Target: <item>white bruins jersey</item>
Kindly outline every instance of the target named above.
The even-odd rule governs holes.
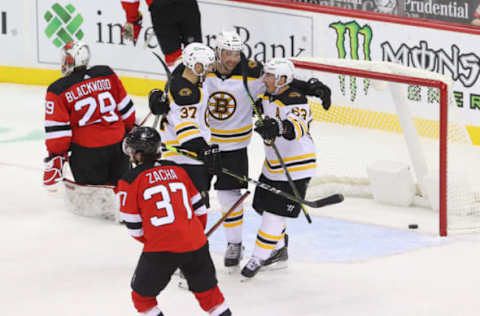
[[[277,119],[280,121],[288,120],[293,124],[294,128],[295,138],[290,141],[281,136],[276,138],[275,144],[293,180],[297,180],[315,176],[316,170],[316,153],[314,144],[312,138],[309,133],[309,127],[312,120],[313,120],[309,104],[306,98],[302,93],[291,87],[287,90],[278,96],[270,96],[264,95],[260,96],[263,100],[264,115]],[[262,172],[264,176],[273,181],[289,181],[273,148],[266,145],[265,150],[266,157]]]
[[[211,133],[211,142],[219,145],[220,150],[225,151],[229,151],[241,149],[247,147],[251,140],[253,129],[252,115],[253,107],[248,97],[243,84],[243,79],[240,62],[230,75],[224,76],[218,73],[211,73],[207,75],[203,86],[209,91],[208,98],[208,123]],[[263,66],[255,61],[249,60],[248,65],[247,77],[249,89],[255,100],[259,94],[264,94],[265,88],[261,78],[262,74]]]
[[[185,67],[182,63],[174,71],[172,75],[171,85],[169,90],[170,110],[167,116],[168,124],[165,124],[165,129],[160,129],[161,138],[164,143],[171,146],[181,146],[187,142],[201,136],[209,144],[210,132],[206,124],[206,99],[201,89],[186,79],[181,76]],[[179,164],[203,164],[202,162],[189,158],[177,153],[166,150],[162,152],[162,159],[174,161]]]

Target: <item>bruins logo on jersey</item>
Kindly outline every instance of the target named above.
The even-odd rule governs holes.
[[[180,89],[178,93],[180,97],[181,96],[190,96],[192,94],[192,90],[189,88],[183,88],[181,89]]]
[[[218,120],[225,120],[231,117],[235,113],[237,106],[237,102],[234,96],[228,92],[222,91],[217,91],[209,96],[208,103],[208,111],[211,117]]]
[[[248,62],[248,66],[251,68],[253,68],[257,67],[257,62],[253,60],[249,60]]]
[[[293,91],[289,93],[288,96],[288,97],[292,98],[296,98],[301,97],[301,94],[299,92]]]

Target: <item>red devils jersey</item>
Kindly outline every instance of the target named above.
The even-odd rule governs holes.
[[[121,204],[120,208],[122,221],[125,221],[129,233],[135,238],[144,242],[144,252],[186,252],[196,250],[204,246],[207,241],[204,232],[204,228],[200,220],[197,216],[201,216],[207,213],[203,200],[184,169],[175,165],[171,166],[149,165],[139,166],[127,172],[119,182],[117,188]]]
[[[45,109],[45,121],[46,143],[47,149],[50,154],[62,154],[68,151],[71,142],[81,146],[90,148],[107,146],[120,142],[124,136],[133,126],[135,122],[135,108],[131,99],[127,94],[121,82],[112,69],[107,66],[95,66],[87,70],[78,70],[67,76],[61,78],[50,85],[47,91]]]

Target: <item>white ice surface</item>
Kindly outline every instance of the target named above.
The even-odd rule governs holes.
[[[291,237],[289,269],[262,273],[249,282],[241,283],[238,274],[228,275],[222,265],[224,238],[221,229],[213,235],[210,242],[221,288],[235,316],[325,316],[376,315],[475,316],[480,314],[480,272],[480,237],[474,234],[444,238],[437,237],[436,215],[426,209],[386,207],[365,199],[348,199],[340,205],[311,211],[314,224],[308,225],[302,216],[289,222],[289,233]],[[141,250],[140,244],[131,238],[123,226],[100,220],[80,217],[65,211],[62,198],[45,192],[41,185],[42,160],[45,155],[43,140],[43,102],[45,87],[0,84],[2,105],[0,111],[0,222],[2,226],[0,233],[0,269],[1,273],[0,316],[51,315],[55,316],[106,315],[136,315],[130,299],[129,281]],[[159,305],[166,316],[205,315],[192,295],[176,286],[176,278],[159,297]],[[248,210],[245,220],[245,245],[249,255],[261,219],[253,212]],[[257,138],[251,148],[251,177],[257,177],[264,154]],[[138,118],[143,118],[147,111],[144,98],[136,98]],[[418,223],[421,227],[416,231],[407,230],[408,223]],[[208,225],[218,218],[218,212],[213,212]],[[218,208],[217,200],[213,198],[214,209]],[[348,151],[340,146],[335,150]]]

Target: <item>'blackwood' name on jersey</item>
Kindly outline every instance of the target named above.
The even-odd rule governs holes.
[[[62,154],[68,151],[71,143],[86,147],[93,148],[107,146],[120,142],[126,133],[133,128],[135,121],[135,108],[131,99],[126,92],[120,80],[109,66],[95,66],[84,71],[76,71],[65,77],[60,78],[48,87],[45,106],[45,121],[46,143],[47,149],[50,154]]]

